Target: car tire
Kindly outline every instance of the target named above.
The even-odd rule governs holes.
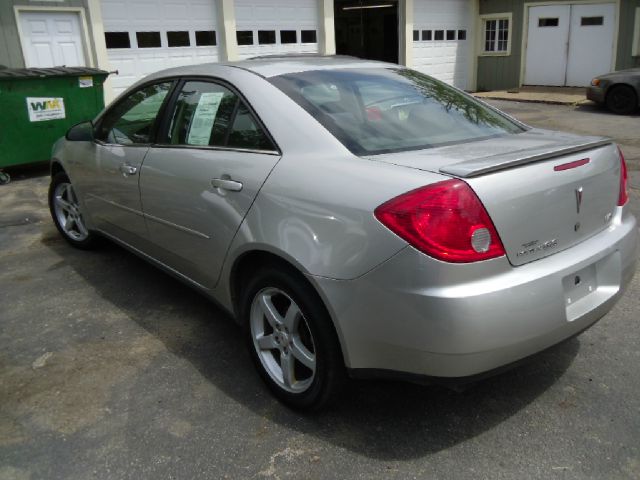
[[[52,178],[49,189],[48,198],[50,212],[55,225],[58,230],[65,240],[73,246],[82,249],[89,249],[94,247],[96,242],[96,234],[90,231],[86,225],[77,196],[69,179],[66,173],[62,172],[57,172]]]
[[[638,106],[638,99],[636,93],[633,88],[627,85],[618,85],[611,88],[608,92],[606,98],[606,106],[611,112],[622,115],[631,114]]]
[[[265,383],[277,398],[290,407],[300,410],[319,410],[333,401],[341,391],[346,380],[344,363],[337,335],[326,308],[315,291],[302,275],[290,269],[274,266],[260,269],[249,281],[242,296],[242,314],[249,351],[256,367]]]

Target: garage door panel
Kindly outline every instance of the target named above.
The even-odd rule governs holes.
[[[218,40],[217,0],[131,0],[127,2],[120,0],[101,0],[105,32],[129,32],[130,48],[110,48],[108,43],[107,48],[111,68],[119,70],[120,74],[112,77],[114,90],[119,93],[133,83],[148,74],[172,66],[178,66],[209,61],[218,61],[218,46],[197,46],[195,31],[214,31]],[[160,47],[141,48],[136,37],[136,32],[158,32],[160,36]],[[188,31],[189,46],[169,46],[167,32]]]
[[[570,5],[546,5],[548,6],[529,7],[528,31],[526,55],[525,83],[529,85],[564,85],[567,59],[566,50],[566,44],[568,40],[570,20]]]
[[[420,31],[420,40],[413,42],[413,68],[460,88],[465,89],[469,88],[470,68],[469,57],[472,22],[471,13],[471,2],[467,0],[449,0],[445,2],[437,0],[414,0],[414,29]],[[455,30],[455,40],[435,40],[435,30]],[[422,30],[432,31],[432,40],[422,40]],[[458,33],[461,29],[467,33],[465,39],[458,39]]]
[[[612,69],[615,22],[615,3],[599,4],[568,4],[538,6],[528,8],[528,29],[525,59],[525,70],[524,83],[528,85],[571,86],[586,86],[594,76],[607,72]]]
[[[610,72],[613,68],[613,47],[615,11],[615,4],[602,4],[598,5],[572,5],[571,24],[566,82],[567,86],[587,86],[593,77]]]
[[[282,0],[266,2],[262,0],[235,0],[235,9],[237,30],[242,31],[249,30],[253,32],[253,45],[238,45],[238,54],[241,59],[267,55],[274,55],[290,53],[318,53],[318,43],[302,43],[301,30],[312,30],[316,32],[316,39],[319,33],[318,18],[318,4],[316,0]],[[275,44],[260,44],[258,34],[260,30],[275,31]],[[280,34],[281,30],[296,30],[296,43],[281,44]]]

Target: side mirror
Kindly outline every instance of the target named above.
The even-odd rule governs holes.
[[[90,121],[86,121],[77,124],[71,127],[66,133],[65,138],[69,141],[93,141],[94,137],[93,132],[93,123]]]

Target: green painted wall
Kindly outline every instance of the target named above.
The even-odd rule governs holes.
[[[522,22],[523,8],[523,0],[479,0],[479,14],[512,13],[511,40],[511,56],[480,56],[478,59],[477,90],[497,90],[518,87],[521,57]]]
[[[524,0],[479,0],[479,14],[506,13],[511,11],[513,18],[511,48],[511,55],[500,57],[478,57],[477,90],[496,90],[514,88],[519,86],[522,53],[521,49],[522,45]],[[635,66],[640,66],[640,57],[631,57],[635,12],[635,8],[640,6],[640,0],[621,0],[620,23],[616,64],[616,69],[629,68]],[[567,0],[546,0],[568,3]]]
[[[634,26],[635,14],[636,8],[640,8],[640,0],[621,0],[620,27],[618,39],[618,43],[616,65],[617,70],[635,67],[640,67],[640,57],[631,57]]]

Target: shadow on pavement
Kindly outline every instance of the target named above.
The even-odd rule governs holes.
[[[631,114],[627,115],[619,115],[614,113],[610,111],[603,105],[592,103],[587,103],[583,104],[578,104],[574,110],[587,113],[594,113],[607,115],[612,117],[624,119],[625,118],[640,118],[640,109],[636,109],[636,111]]]
[[[213,385],[235,401],[259,415],[288,429],[313,436],[342,448],[376,459],[397,460],[416,458],[445,449],[491,429],[524,408],[551,386],[568,368],[580,348],[579,340],[574,339],[548,350],[520,367],[484,381],[460,393],[439,387],[427,387],[402,383],[374,381],[351,382],[341,401],[329,411],[306,416],[289,410],[273,399],[255,372],[245,347],[241,330],[229,316],[207,299],[130,253],[110,243],[95,252],[73,251],[51,227],[44,232],[43,244],[52,249],[102,296],[162,342],[171,353],[189,362]]]
[[[10,175],[12,182],[27,180],[37,177],[48,176],[49,172],[49,162],[41,162],[22,166],[15,166],[3,168],[1,169]]]

